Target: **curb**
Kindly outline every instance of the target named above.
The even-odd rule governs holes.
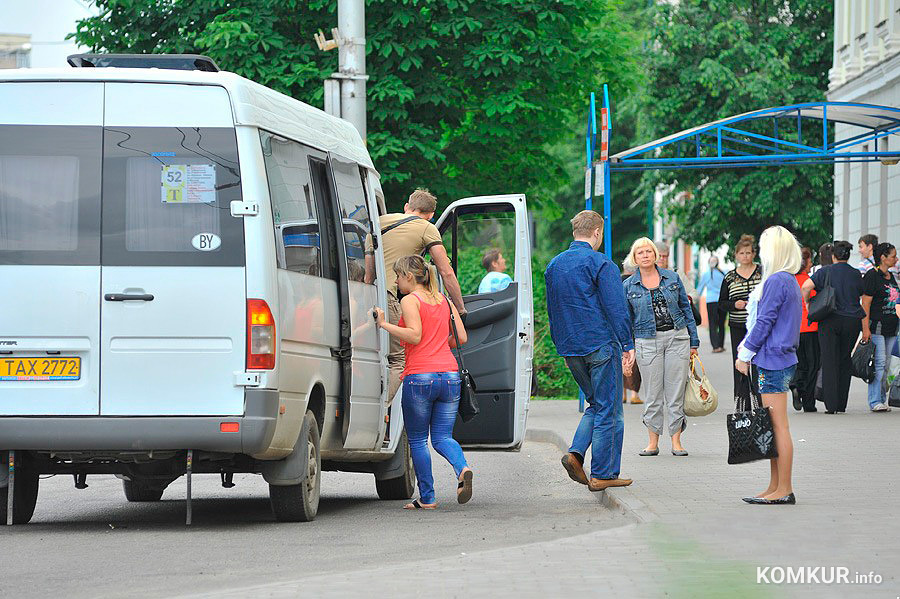
[[[616,490],[614,494],[606,490],[597,493],[600,503],[607,508],[621,513],[636,523],[646,523],[657,519],[657,515],[644,502],[637,498],[629,488],[625,487]],[[544,443],[556,446],[563,453],[568,452],[568,445],[563,437],[554,430],[540,428],[529,428],[526,432],[525,441]]]

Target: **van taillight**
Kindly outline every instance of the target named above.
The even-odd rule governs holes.
[[[260,299],[247,299],[247,369],[273,369],[275,365],[275,353],[276,337],[275,322],[271,312],[266,302]]]

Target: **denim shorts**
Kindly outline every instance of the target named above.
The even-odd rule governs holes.
[[[763,394],[776,393],[783,393],[789,391],[789,386],[797,367],[796,364],[783,369],[769,370],[761,367],[757,367],[758,379],[759,393]]]

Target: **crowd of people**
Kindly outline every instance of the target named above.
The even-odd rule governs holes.
[[[724,352],[724,328],[727,320],[734,365],[734,394],[737,411],[768,408],[778,456],[771,459],[770,480],[763,492],[742,499],[752,504],[795,504],[792,482],[793,447],[787,417],[787,395],[792,393],[794,409],[817,412],[816,401],[824,401],[826,414],[845,412],[849,395],[851,352],[857,341],[874,344],[875,376],[868,388],[868,405],[873,412],[888,411],[885,386],[890,356],[897,352],[900,292],[896,278],[897,254],[895,247],[868,234],[858,240],[862,262],[855,268],[848,264],[853,246],[844,240],[819,247],[819,265],[814,268],[812,250],[801,246],[788,230],[777,225],[764,230],[757,250],[754,237],[742,234],[735,247],[736,268],[723,274],[714,257],[696,290],[687,277],[668,268],[668,246],[644,237],[635,240],[621,271],[599,248],[603,239],[604,218],[587,209],[571,219],[573,240],[569,248],[552,259],[545,272],[547,306],[552,340],[588,403],[562,464],[571,479],[596,491],[633,484],[620,473],[624,434],[623,383],[640,373],[648,443],[637,455],[658,456],[662,433],[671,438],[671,454],[682,458],[689,455],[680,438],[685,428],[685,388],[699,344],[697,298],[705,290],[712,351]],[[465,309],[453,270],[445,280],[452,302],[441,294],[436,280],[447,255],[430,220],[435,208],[435,197],[423,190],[415,191],[402,215],[390,215],[382,231],[386,258],[392,260],[389,315],[376,308],[376,322],[392,336],[392,387],[403,385],[402,408],[420,494],[406,509],[435,509],[436,503],[427,440],[452,465],[457,477],[459,503],[466,503],[472,496],[473,473],[452,433],[460,400],[461,379],[452,348],[466,342]],[[484,253],[482,264],[486,272],[479,286],[479,294],[499,291],[511,284],[502,252],[492,248]],[[809,301],[819,293],[834,300],[827,314],[809,322]],[[429,266],[420,255],[430,252],[438,269]],[[585,472],[585,456],[591,447],[589,475]]]
[[[813,253],[783,227],[773,226],[762,233],[758,249],[752,236],[743,234],[735,245],[736,268],[724,274],[713,256],[696,292],[706,291],[710,341],[713,352],[724,352],[724,328],[727,321],[734,365],[734,392],[736,411],[768,408],[778,456],[771,459],[770,480],[763,492],[742,499],[751,504],[795,504],[792,481],[793,448],[787,417],[787,398],[790,393],[795,410],[817,412],[816,401],[824,401],[826,414],[845,412],[849,393],[851,353],[857,341],[874,344],[875,379],[869,384],[868,403],[873,412],[889,411],[885,386],[890,356],[897,352],[900,290],[894,274],[897,264],[896,248],[870,235],[862,236],[858,246],[863,259],[857,268],[847,265],[853,248],[849,242],[837,241],[819,248],[819,266],[813,269]],[[551,335],[560,355],[564,357],[588,404],[562,463],[570,478],[596,491],[633,483],[619,475],[623,438],[623,379],[631,385],[638,370],[649,442],[637,455],[657,456],[663,431],[671,438],[672,455],[688,456],[680,438],[685,429],[684,396],[692,358],[699,346],[695,290],[677,273],[668,269],[668,247],[645,238],[636,239],[623,265],[623,275],[608,257],[597,251],[603,238],[603,218],[589,209],[572,218],[573,243],[550,262],[545,273]],[[809,321],[809,299],[826,290],[833,302],[825,312],[817,311],[816,322]],[[587,448],[593,448],[589,475],[584,471]]]

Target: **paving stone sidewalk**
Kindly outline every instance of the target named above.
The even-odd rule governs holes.
[[[883,577],[882,585],[770,585],[778,597],[787,592],[831,596],[900,597],[900,532],[898,492],[900,409],[889,413],[869,413],[862,381],[854,380],[847,414],[797,413],[790,409],[790,423],[795,446],[794,489],[798,499],[797,506],[750,506],[740,501],[740,497],[761,491],[767,485],[769,466],[765,462],[728,466],[725,415],[733,410],[730,352],[715,354],[703,353],[702,358],[711,380],[720,393],[719,411],[707,417],[690,419],[682,441],[691,454],[686,458],[672,457],[667,439],[660,443],[660,456],[642,457],[636,455],[648,442],[641,420],[642,405],[625,405],[626,425],[622,475],[636,480],[630,488],[610,490],[603,499],[610,505],[625,510],[638,522],[651,523],[680,535],[685,542],[710,557],[710,566],[738,561],[748,565],[755,585],[756,566],[832,566],[849,568],[850,574],[875,572]],[[578,421],[577,401],[545,401],[531,403],[528,425],[531,437],[557,443],[564,449]]]

